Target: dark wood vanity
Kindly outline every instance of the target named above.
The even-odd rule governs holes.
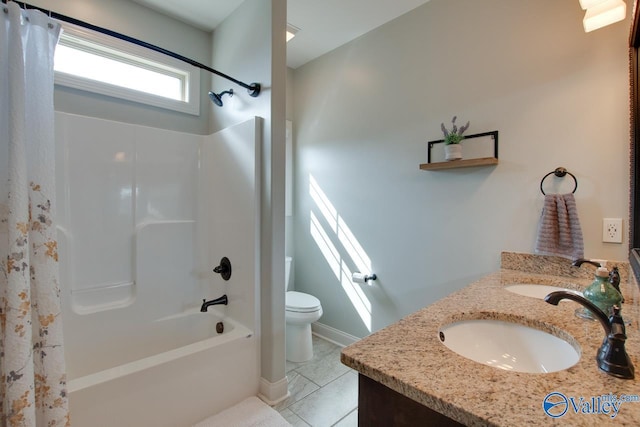
[[[423,427],[458,427],[463,425],[450,418],[427,407],[397,392],[362,374],[359,374],[359,392],[358,407],[359,425],[373,427],[377,426],[412,427],[419,425]]]

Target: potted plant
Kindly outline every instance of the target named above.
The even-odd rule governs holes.
[[[464,138],[463,133],[469,128],[470,122],[467,123],[459,128],[455,124],[457,116],[452,117],[452,127],[449,131],[442,122],[441,129],[444,135],[445,151],[445,159],[448,161],[458,160],[462,159],[462,147],[460,144]]]

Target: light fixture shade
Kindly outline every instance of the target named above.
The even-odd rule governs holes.
[[[626,3],[622,0],[606,0],[588,9],[583,20],[583,24],[585,32],[590,32],[622,20],[626,17]]]
[[[600,3],[607,1],[608,0],[579,0],[579,2],[583,10],[586,10],[595,6]]]

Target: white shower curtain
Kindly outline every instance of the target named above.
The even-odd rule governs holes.
[[[3,426],[68,426],[69,422],[58,278],[58,263],[54,201],[55,197],[54,164],[53,56],[60,32],[60,26],[39,11],[23,11],[14,3],[0,6],[0,110],[0,369],[0,394],[3,404],[0,414]]]

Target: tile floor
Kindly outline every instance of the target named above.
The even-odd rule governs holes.
[[[290,397],[274,407],[287,421],[295,427],[357,427],[358,382],[357,373],[340,362],[340,347],[313,335],[314,357],[310,362],[296,363],[287,361],[287,374]]]

